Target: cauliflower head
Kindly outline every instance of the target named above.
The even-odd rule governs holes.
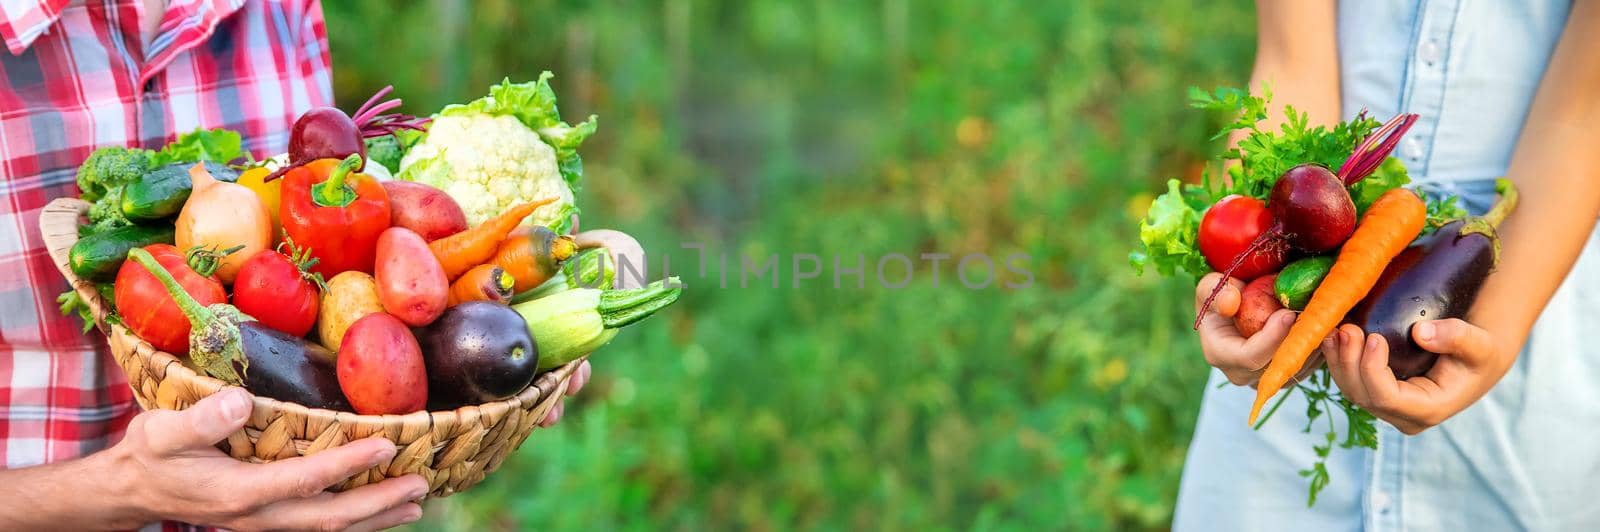
[[[530,218],[531,222],[563,233],[576,209],[575,195],[583,169],[575,148],[597,128],[594,116],[574,126],[561,122],[548,81],[551,76],[547,71],[535,82],[512,84],[508,80],[491,88],[489,96],[464,105],[450,105],[435,116],[424,138],[409,148],[400,162],[397,178],[425,183],[447,192],[462,208],[470,224],[476,225],[520,203],[556,196],[557,201],[538,208]]]

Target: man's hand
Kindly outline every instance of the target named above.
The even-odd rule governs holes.
[[[114,493],[133,508],[132,526],[164,519],[239,530],[289,529],[338,530],[378,530],[418,520],[422,508],[414,501],[425,495],[429,487],[420,475],[407,475],[335,494],[324,491],[330,486],[393,457],[397,451],[392,442],[379,438],[364,439],[308,456],[255,465],[231,458],[213,446],[243,426],[252,409],[249,395],[240,388],[226,388],[181,411],[153,410],[134,417],[121,443],[86,460],[95,461],[100,481],[115,485]]]
[[[1377,334],[1363,335],[1363,331],[1355,325],[1345,324],[1337,331],[1336,349],[1325,350],[1331,375],[1345,397],[1406,434],[1413,435],[1440,423],[1469,406],[1488,392],[1506,371],[1504,366],[1515,357],[1501,356],[1504,350],[1488,331],[1458,319],[1418,322],[1412,329],[1412,337],[1422,348],[1441,355],[1427,374],[1400,381],[1388,367],[1389,350],[1385,339]]]
[[[1255,386],[1262,372],[1270,362],[1275,351],[1287,334],[1297,315],[1294,311],[1282,308],[1271,315],[1262,329],[1247,339],[1239,332],[1233,319],[1240,305],[1244,282],[1229,276],[1200,323],[1199,332],[1201,347],[1208,364],[1221,370],[1231,383],[1241,386]],[[1219,273],[1211,273],[1202,278],[1196,287],[1195,306],[1197,312],[1216,284],[1225,278]],[[1293,381],[1297,383],[1323,362],[1319,354],[1310,358]]]
[[[577,394],[590,379],[592,372],[590,362],[586,359],[580,365],[570,378],[568,384],[565,395],[569,397]],[[558,401],[540,422],[541,427],[551,427],[560,419],[564,411],[564,399]]]

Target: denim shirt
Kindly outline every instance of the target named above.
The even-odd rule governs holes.
[[[1571,0],[1387,0],[1341,2],[1337,27],[1344,115],[1348,118],[1365,108],[1381,120],[1403,111],[1420,114],[1420,118],[1397,149],[1396,156],[1402,159],[1420,190],[1459,194],[1475,210],[1484,210],[1493,199],[1492,179],[1503,175],[1548,60],[1564,27]]]
[[[1600,236],[1592,234],[1584,251],[1539,318],[1513,368],[1483,399],[1434,428],[1409,438],[1380,421],[1378,450],[1333,448],[1327,464],[1331,479],[1313,508],[1306,505],[1307,480],[1296,473],[1316,461],[1311,446],[1323,443],[1326,416],[1307,434],[1304,396],[1296,393],[1259,432],[1243,423],[1255,394],[1252,389],[1226,385],[1219,371],[1212,373],[1186,463],[1173,528],[1180,530],[1600,530],[1600,389],[1600,342],[1593,337],[1600,310]],[[1567,0],[1347,0],[1339,3],[1338,34],[1343,112],[1348,119],[1364,108],[1381,120],[1400,112],[1419,113],[1420,119],[1397,149],[1419,192],[1458,194],[1473,212],[1483,212],[1493,200],[1493,179],[1504,175],[1529,108],[1571,8]],[[1343,416],[1335,416],[1334,428],[1344,435]]]

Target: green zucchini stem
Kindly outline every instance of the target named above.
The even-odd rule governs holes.
[[[672,278],[667,280],[657,281],[643,288],[620,290],[609,290],[602,293],[596,310],[601,316],[605,328],[612,329],[620,328],[639,321],[675,302],[682,293],[682,287],[677,278]]]

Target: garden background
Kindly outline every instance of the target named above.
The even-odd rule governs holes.
[[[1188,326],[1190,284],[1133,274],[1126,257],[1136,238],[1136,216],[1169,176],[1191,176],[1219,146],[1206,140],[1220,121],[1185,105],[1186,87],[1242,83],[1248,73],[1255,24],[1249,2],[1148,1],[786,0],[436,0],[428,2],[325,2],[338,102],[349,109],[388,83],[418,115],[480,96],[504,76],[527,81],[550,69],[568,121],[599,114],[600,130],[585,146],[584,227],[614,227],[634,234],[689,284],[681,304],[627,332],[595,357],[596,381],[569,405],[564,422],[536,434],[502,469],[473,491],[429,504],[423,528],[444,530],[523,529],[1165,529],[1207,370]],[[871,260],[886,253],[1030,253],[1034,284],[1027,289],[964,289],[947,260],[937,272],[919,260],[916,280],[898,291],[879,287]],[[779,253],[781,286],[719,287],[717,257],[726,253],[734,280],[741,255],[756,260]],[[866,289],[833,288],[831,256],[867,256]],[[823,275],[791,289],[788,258],[806,252],[824,257]],[[697,278],[698,253],[680,243],[702,243],[712,261],[706,278]]]

